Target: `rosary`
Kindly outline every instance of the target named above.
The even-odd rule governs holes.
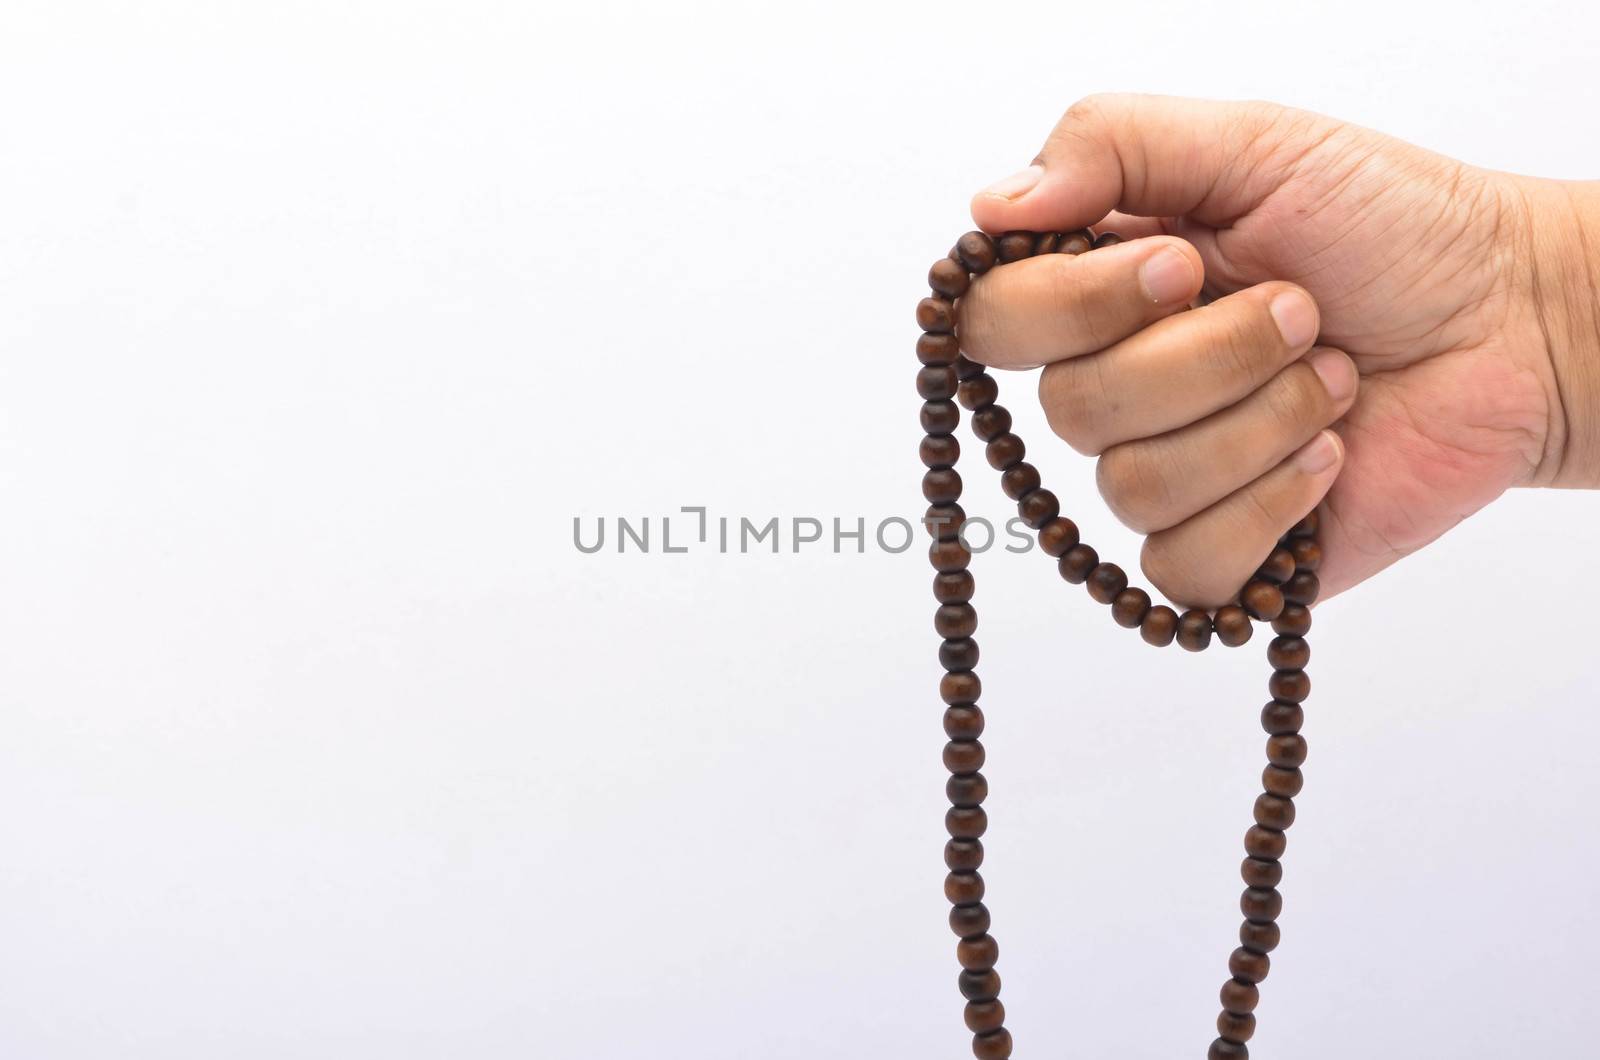
[[[1254,1011],[1279,935],[1281,864],[1307,749],[1300,731],[1310,683],[1304,670],[1321,556],[1315,510],[1289,531],[1239,592],[1237,601],[1214,610],[1175,611],[1131,584],[1120,566],[1100,560],[1029,462],[992,376],[958,351],[955,304],[976,277],[997,265],[1047,253],[1079,254],[1121,241],[1115,234],[1013,232],[995,238],[977,231],[967,233],[928,272],[932,295],[918,303],[921,414],[923,478],[936,610],[945,734],[944,763],[949,772],[945,887],[961,970],[958,982],[977,1060],[1009,1060],[1013,1049],[995,969],[998,955],[980,872],[987,821],[980,689],[970,553],[959,535],[966,516],[958,502],[963,482],[955,467],[961,447],[953,434],[964,406],[1006,493],[1067,582],[1084,585],[1095,602],[1109,606],[1113,620],[1157,648],[1176,642],[1187,651],[1202,651],[1214,638],[1231,647],[1250,640],[1255,620],[1269,622],[1277,635],[1268,646],[1270,700],[1261,711],[1268,763],[1243,847],[1240,946],[1231,953],[1209,1060],[1244,1060],[1255,1025]]]

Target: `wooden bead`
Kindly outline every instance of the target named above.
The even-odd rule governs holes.
[[[1254,817],[1257,823],[1265,828],[1272,829],[1282,832],[1291,827],[1295,819],[1295,808],[1291,799],[1269,793],[1264,793],[1256,799],[1254,806]]]
[[[1035,256],[1055,252],[1059,243],[1060,233],[1045,232],[1038,235],[1035,239],[1031,252]]]
[[[1282,635],[1303,637],[1309,632],[1312,622],[1311,613],[1308,608],[1300,604],[1286,603],[1283,611],[1277,619],[1273,620],[1272,627],[1276,633]]]
[[[973,636],[977,626],[977,615],[975,609],[969,604],[942,604],[935,611],[934,629],[944,639],[957,639]]]
[[[987,828],[987,819],[985,811],[981,807],[967,808],[951,807],[946,813],[946,831],[952,838],[975,839],[981,838]]]
[[[973,274],[980,275],[986,272],[997,263],[997,252],[991,237],[980,231],[971,231],[959,237],[953,249],[958,261]]]
[[[1011,263],[1031,256],[1035,237],[1029,232],[1010,232],[1001,236],[996,242],[1000,263]]]
[[[1253,580],[1246,585],[1241,593],[1241,603],[1246,611],[1255,618],[1267,621],[1277,618],[1284,608],[1284,595],[1278,586],[1263,580]]]
[[[1173,642],[1178,626],[1178,615],[1172,608],[1165,605],[1155,605],[1148,610],[1141,623],[1141,637],[1148,643],[1157,647],[1164,647]]]
[[[937,540],[930,544],[929,557],[932,567],[941,573],[965,573],[971,558],[971,553],[960,540]],[[971,575],[967,574],[968,598],[971,594]],[[939,584],[936,580],[936,589]]]
[[[966,512],[959,503],[946,504],[932,504],[925,510],[922,521],[923,527],[935,541],[949,541],[957,538],[962,527],[966,521]]]
[[[1270,794],[1292,799],[1301,792],[1303,785],[1303,773],[1298,769],[1286,769],[1270,764],[1264,768],[1262,778],[1263,788]]]
[[[1297,703],[1304,701],[1308,697],[1310,690],[1310,678],[1304,671],[1296,670],[1280,671],[1273,672],[1269,679],[1269,691],[1274,698],[1281,701]]]
[[[917,338],[916,351],[919,360],[923,365],[953,367],[957,361],[960,353],[958,339],[953,334],[923,333]]]
[[[981,694],[981,683],[977,674],[970,671],[946,672],[940,680],[940,697],[948,705],[969,705],[977,701]]]
[[[1243,608],[1236,605],[1227,605],[1218,609],[1214,618],[1214,625],[1218,641],[1229,647],[1239,646],[1249,641],[1253,633],[1253,625],[1249,616]]]
[[[959,383],[974,379],[985,374],[987,370],[986,366],[979,362],[971,360],[963,355],[957,358],[955,366]]]
[[[1003,406],[991,404],[974,412],[972,416],[972,431],[982,441],[988,442],[1010,431],[1012,424],[1011,413]]]
[[[1256,825],[1247,830],[1244,839],[1244,847],[1248,856],[1263,860],[1275,860],[1281,858],[1286,848],[1286,836],[1282,832]]]
[[[1246,982],[1259,983],[1266,978],[1270,969],[1270,958],[1265,954],[1252,951],[1240,946],[1230,955],[1228,967],[1234,978]]]
[[[1246,921],[1241,922],[1239,936],[1242,945],[1257,952],[1270,952],[1279,944],[1281,931],[1278,925],[1271,921]]]
[[[1267,757],[1272,764],[1285,768],[1297,768],[1303,765],[1307,754],[1307,745],[1303,736],[1296,734],[1272,735],[1267,742]]]
[[[981,867],[983,861],[984,849],[981,841],[973,839],[950,839],[945,846],[945,864],[950,871],[975,871]],[[959,779],[952,776],[951,780]]]
[[[970,1001],[985,1001],[994,1000],[1000,991],[1000,977],[992,970],[981,972],[972,972],[963,970],[958,977],[958,987],[962,995]]]
[[[1002,1003],[997,1000],[986,1002],[970,1002],[965,1006],[964,1021],[969,1030],[979,1034],[999,1029],[1003,1024],[1005,1017],[1005,1011]]]
[[[943,258],[935,262],[928,272],[928,284],[935,294],[952,301],[966,292],[971,282],[968,270],[961,264],[948,258]]]
[[[1031,528],[1038,529],[1057,517],[1060,511],[1059,500],[1053,492],[1047,489],[1039,488],[1028,493],[1018,503],[1018,513],[1023,522]]]
[[[1093,248],[1093,236],[1086,230],[1080,230],[1064,234],[1058,245],[1057,252],[1075,255],[1084,253]]]
[[[1283,587],[1283,595],[1286,600],[1294,604],[1307,605],[1313,604],[1319,595],[1320,585],[1317,575],[1308,571],[1298,571]]]
[[[1241,877],[1248,888],[1275,888],[1282,880],[1282,865],[1278,860],[1260,859],[1247,857],[1241,864]]]
[[[921,299],[916,310],[917,325],[925,332],[936,333],[952,333],[955,328],[955,314],[953,305],[948,299],[933,297]]]
[[[1231,979],[1223,985],[1219,997],[1224,1010],[1241,1014],[1253,1012],[1259,1001],[1259,991],[1255,985]]]
[[[1072,584],[1082,584],[1087,578],[1090,572],[1099,562],[1098,556],[1094,549],[1086,544],[1079,543],[1071,548],[1060,557],[1058,564],[1058,570],[1062,578]]]
[[[997,470],[1003,471],[1015,465],[1023,460],[1026,449],[1022,439],[1013,433],[1005,433],[987,443],[985,455],[990,465]]]
[[[970,601],[975,590],[975,581],[968,571],[960,568],[935,574],[933,582],[934,597],[941,603],[962,603]]]
[[[1240,902],[1242,914],[1248,919],[1255,921],[1275,921],[1281,913],[1282,905],[1281,894],[1274,888],[1248,888],[1242,893]]]
[[[987,796],[988,791],[987,780],[980,771],[968,774],[951,775],[947,780],[946,791],[948,801],[955,806],[968,807],[980,805]]]
[[[1004,493],[1014,501],[1018,501],[1029,492],[1039,487],[1040,481],[1039,472],[1032,464],[1022,461],[1003,472],[1001,476],[1001,486]]]
[[[983,733],[985,720],[981,708],[975,705],[952,706],[944,712],[943,727],[946,734],[952,741],[976,741]]]
[[[969,671],[975,668],[979,657],[978,643],[970,637],[946,640],[942,642],[939,651],[940,663],[946,671]]]
[[[975,412],[992,405],[998,397],[998,385],[992,376],[985,374],[958,383],[956,395],[963,407]]]
[[[943,468],[926,471],[923,480],[923,496],[932,504],[944,504],[956,502],[961,495],[963,483],[960,474],[953,468]]]
[[[1127,588],[1118,593],[1111,603],[1112,617],[1116,623],[1125,628],[1135,628],[1140,627],[1151,606],[1151,600],[1147,592],[1139,588]]]
[[[986,759],[986,753],[982,743],[976,740],[951,740],[945,746],[942,753],[943,763],[948,771],[954,774],[965,774],[974,773],[981,769]]]
[[[1308,643],[1301,637],[1278,636],[1269,644],[1267,658],[1270,665],[1277,670],[1302,670],[1309,663],[1310,651]]]
[[[1057,516],[1046,523],[1039,531],[1039,541],[1042,552],[1054,558],[1059,558],[1079,543],[1079,531],[1077,525],[1069,518]]]
[[[1127,586],[1127,577],[1120,567],[1113,563],[1101,562],[1091,570],[1086,580],[1086,584],[1090,597],[1102,604],[1110,604]]]
[[[939,435],[931,434],[924,437],[919,446],[919,455],[924,465],[930,468],[950,468],[958,461],[960,453],[959,441],[951,434]]]
[[[1124,241],[1122,237],[1114,232],[1104,232],[1095,237],[1092,248],[1097,249],[1118,244]]]
[[[1245,1045],[1219,1037],[1212,1042],[1207,1052],[1207,1060],[1248,1060],[1249,1052]]]
[[[959,425],[960,411],[955,402],[947,399],[925,401],[921,413],[921,425],[926,434],[951,434]]]
[[[1304,709],[1297,703],[1282,702],[1274,700],[1264,706],[1261,715],[1261,724],[1264,731],[1271,735],[1293,734],[1300,732],[1304,722]]]
[[[998,959],[998,944],[992,936],[986,934],[960,940],[957,945],[957,960],[964,969],[980,971],[995,967]]]
[[[1322,561],[1322,550],[1320,545],[1315,539],[1303,537],[1292,540],[1291,549],[1297,570],[1314,572],[1319,569]]]
[[[1224,1011],[1218,1015],[1217,1028],[1219,1037],[1230,1042],[1245,1043],[1253,1036],[1256,1026],[1255,1017],[1250,1013],[1237,1014]]]
[[[919,395],[928,401],[949,399],[958,393],[958,384],[955,370],[952,366],[933,365],[925,365],[919,369],[916,384]]]
[[[1212,621],[1210,615],[1202,610],[1193,609],[1185,611],[1179,618],[1176,638],[1179,645],[1187,651],[1196,652],[1204,650],[1210,643],[1212,632]]]
[[[1286,536],[1291,538],[1310,537],[1315,536],[1320,528],[1320,517],[1318,511],[1314,509],[1292,528]]]
[[[944,887],[946,899],[953,905],[966,905],[981,901],[985,891],[985,885],[980,873],[975,872],[952,872],[947,874]]]
[[[981,902],[952,908],[949,915],[949,921],[952,931],[959,937],[970,937],[983,934],[989,931],[991,924],[990,914],[985,905]]]
[[[1278,547],[1271,553],[1258,570],[1255,577],[1273,584],[1281,584],[1295,573],[1295,562],[1293,554],[1288,548]]]
[[[1013,1043],[1010,1032],[1003,1027],[992,1032],[974,1037],[972,1049],[976,1060],[1008,1060],[1012,1057]]]

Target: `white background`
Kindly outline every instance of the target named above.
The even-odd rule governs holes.
[[[721,515],[876,519],[920,513],[911,311],[927,266],[965,226],[969,193],[1028,161],[1059,112],[1080,95],[1112,88],[1282,100],[1368,124],[1479,164],[1556,176],[1596,175],[1596,18],[1587,4],[829,4],[692,6],[447,3],[5,3],[0,13],[0,1036],[5,1058],[662,1058],[967,1057],[941,885],[943,778],[928,572],[922,554],[579,555],[571,520],[659,515],[698,503]],[[1599,941],[1595,495],[1513,494],[1430,549],[1318,612],[1306,787],[1287,857],[1286,905],[1253,1053],[1280,1058],[1590,1056],[1599,1033],[1593,954]],[[1018,1056],[1202,1056],[1238,920],[1236,865],[1261,762],[1262,645],[1195,658],[1150,652],[1033,556],[991,554],[978,561],[992,793],[987,878]],[[1132,566],[1137,542],[1103,514],[1088,466],[1048,440],[1025,383],[1002,383],[1047,479],[1104,554]],[[997,518],[1011,510],[987,475],[971,474],[970,510]]]

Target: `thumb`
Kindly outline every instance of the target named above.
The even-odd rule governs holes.
[[[1332,121],[1272,104],[1204,101],[1151,95],[1096,95],[1074,104],[1056,125],[1035,163],[975,195],[971,208],[974,219],[984,231],[1064,231],[1092,225],[1114,209],[1141,216],[1189,216],[1203,224],[1221,227],[1248,212],[1281,183],[1291,167],[1267,165],[1276,153],[1290,160],[1326,137]]]

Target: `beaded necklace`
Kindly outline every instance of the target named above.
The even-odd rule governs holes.
[[[1121,241],[1113,232],[1094,236],[1085,230],[1067,233],[967,233],[927,274],[932,294],[917,305],[918,391],[921,397],[923,484],[937,607],[933,625],[943,640],[939,650],[946,744],[942,758],[949,772],[945,893],[952,906],[949,922],[957,937],[958,982],[977,1060],[1008,1060],[1014,1048],[999,995],[998,950],[984,898],[982,836],[986,829],[983,730],[973,594],[970,553],[960,537],[962,480],[955,468],[961,447],[953,434],[961,418],[955,399],[971,412],[972,429],[1001,478],[1001,486],[1066,581],[1084,586],[1122,628],[1138,629],[1147,644],[1202,651],[1214,638],[1231,647],[1249,641],[1255,620],[1269,622],[1277,635],[1268,646],[1270,700],[1261,711],[1268,763],[1243,847],[1240,946],[1231,953],[1209,1060],[1244,1060],[1255,1025],[1254,1012],[1279,934],[1281,864],[1307,749],[1300,731],[1310,683],[1304,669],[1321,556],[1315,510],[1289,531],[1231,603],[1212,612],[1158,605],[1115,564],[1101,561],[1040,479],[998,398],[996,379],[958,351],[955,304],[976,277],[1001,264],[1047,253],[1079,254]]]

